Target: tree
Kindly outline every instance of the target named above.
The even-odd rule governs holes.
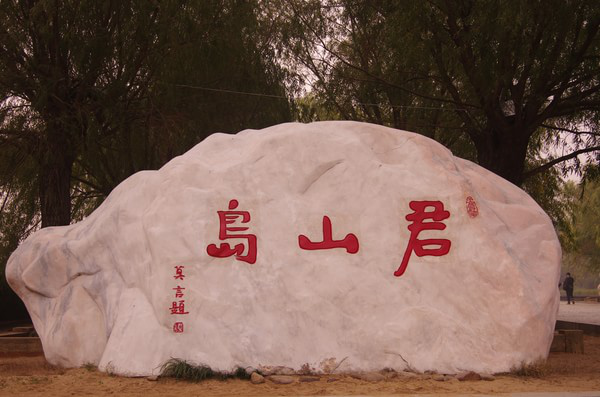
[[[92,197],[99,196],[104,197],[123,180],[135,172],[146,169],[157,169],[174,157],[183,153],[214,132],[235,133],[246,128],[260,128],[291,120],[290,105],[283,82],[284,74],[267,43],[269,36],[259,16],[256,4],[251,1],[212,0],[187,4],[161,35],[159,46],[169,55],[153,65],[152,77],[148,82],[143,116],[133,120],[126,115],[112,118],[111,127],[116,133],[91,135],[77,164],[76,180],[82,183],[81,188]]]
[[[574,217],[575,243],[575,252],[581,261],[590,269],[600,274],[600,181],[596,180],[588,183],[579,191],[581,200],[575,210]]]
[[[36,163],[42,227],[69,224],[71,217],[71,180],[73,165],[81,151],[91,130],[98,129],[103,134],[111,133],[107,120],[109,116],[118,113],[134,119],[140,115],[136,107],[146,96],[145,88],[151,76],[152,62],[159,59],[158,37],[160,30],[174,11],[145,1],[111,1],[107,2],[42,0],[38,1],[7,0],[0,4],[0,18],[3,22],[0,32],[0,86],[5,123],[2,130],[2,145],[17,147]],[[18,129],[11,124],[15,118],[17,109],[26,120]]]
[[[0,149],[17,148],[23,159],[35,163],[42,227],[68,224],[73,216],[72,192],[83,200],[103,198],[123,179],[140,169],[157,168],[174,156],[183,152],[212,132],[236,132],[245,127],[259,127],[290,119],[289,106],[282,83],[282,75],[263,39],[255,2],[216,0],[187,4],[175,1],[153,2],[142,0],[112,1],[7,0],[0,3],[0,113]],[[273,97],[253,97],[238,95],[238,91],[262,92]]]
[[[436,64],[436,77],[448,92],[455,108],[476,148],[478,161],[481,165],[519,185],[525,178],[548,168],[554,160],[530,170],[525,170],[525,161],[529,142],[539,128],[567,132],[563,125],[592,112],[597,112],[600,105],[600,8],[597,2],[583,1],[520,2],[512,8],[498,1],[480,2],[435,1],[419,13],[419,20],[428,24],[427,30],[421,30],[421,35],[432,34],[427,46]],[[577,153],[600,151],[597,140],[593,145],[560,157],[562,161],[574,157]],[[576,125],[572,125],[576,134],[581,133]]]
[[[211,0],[196,2],[130,0],[122,1],[0,0],[0,112],[0,275],[10,254],[27,235],[40,227],[65,224],[81,219],[94,210],[121,181],[137,171],[158,168],[214,132],[234,133],[244,128],[258,128],[291,120],[290,103],[283,84],[284,74],[269,43],[269,28],[254,1],[230,0]],[[0,301],[19,301],[0,277]]]
[[[312,73],[318,93],[337,108],[344,117],[369,121],[422,131],[452,148],[458,142],[467,155],[473,151],[479,164],[519,186],[528,178],[584,153],[600,154],[598,111],[600,104],[600,5],[594,1],[535,1],[505,2],[498,0],[435,0],[416,2],[347,0],[339,2],[308,2],[292,1],[285,7],[280,4],[275,14],[283,16],[282,33],[288,54]],[[527,169],[529,148],[537,133],[545,139],[571,149],[566,154],[553,156]]]

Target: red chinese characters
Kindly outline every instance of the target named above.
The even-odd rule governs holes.
[[[245,211],[234,211],[238,206],[238,201],[234,199],[229,202],[229,211],[217,211],[220,223],[219,240],[236,239],[246,239],[247,246],[242,243],[236,244],[232,249],[229,243],[221,243],[218,247],[214,244],[208,245],[207,250],[208,255],[219,258],[229,257],[234,255],[237,260],[246,262],[253,265],[256,261],[257,251],[257,237],[252,234],[242,233],[249,229],[248,227],[234,226],[236,223],[243,224],[249,223],[251,219],[249,212]]]
[[[410,257],[413,251],[419,258],[426,255],[437,256],[442,256],[448,254],[451,246],[451,241],[447,239],[419,239],[419,232],[427,230],[443,230],[447,227],[442,221],[450,217],[450,213],[444,210],[444,204],[440,201],[412,201],[408,204],[414,212],[406,216],[406,220],[413,222],[407,227],[411,233],[408,244],[400,266],[393,274],[398,277],[403,275],[406,270]],[[430,245],[438,246],[433,248],[425,248],[425,246],[432,246]],[[433,209],[430,211],[425,211],[429,208]],[[431,220],[426,222],[424,220]]]
[[[171,314],[187,314],[190,312],[185,311],[185,301],[180,299],[177,303],[177,301],[173,301],[170,310],[171,310]]]
[[[183,290],[186,288],[180,287],[179,285],[175,288],[172,289],[176,291],[175,294],[175,298],[182,298],[183,296]]]
[[[183,275],[183,270],[184,266],[175,266],[176,272],[177,273],[173,276],[175,280],[176,279],[183,280],[185,277],[185,275]]]
[[[174,288],[172,288],[175,292],[174,297],[179,300],[172,301],[170,309],[170,315],[185,315],[189,313],[189,312],[185,310],[185,306],[184,293],[185,288],[178,285]],[[184,280],[185,276],[183,272],[184,270],[184,266],[174,266],[175,270],[175,275],[172,277],[177,280]],[[174,333],[184,333],[184,325],[182,321],[178,321],[173,323],[173,329],[172,327]]]
[[[298,236],[299,247],[306,250],[318,250],[338,248],[345,248],[348,253],[353,254],[357,253],[359,249],[359,243],[357,237],[351,233],[346,235],[344,239],[340,240],[333,240],[332,233],[332,226],[330,218],[327,216],[323,216],[323,241],[319,242],[313,242],[303,235]]]
[[[444,204],[440,201],[410,201],[409,206],[413,212],[406,216],[406,220],[411,222],[408,226],[410,237],[400,265],[394,274],[398,278],[405,273],[413,251],[418,257],[429,256],[442,256],[449,253],[451,245],[451,240],[443,238],[419,238],[422,231],[441,231],[446,229],[446,225],[443,221],[450,217],[450,212],[444,209]],[[219,244],[210,244],[205,248],[209,256],[220,258],[235,256],[236,260],[254,264],[257,258],[257,236],[248,232],[251,219],[249,211],[237,210],[239,204],[237,200],[231,199],[227,211],[217,211],[220,223],[219,232],[220,241],[231,240],[243,240],[232,247],[233,243],[229,242],[223,242]],[[359,241],[355,234],[349,233],[341,240],[334,240],[331,219],[327,216],[322,217],[322,230],[323,236],[321,241],[311,241],[306,235],[298,234],[298,246],[304,250],[322,250],[344,248],[348,254],[356,254],[359,250]],[[477,206],[472,197],[467,197],[467,208],[470,216],[475,217],[478,213]],[[183,299],[178,303],[173,301],[172,314],[186,314]],[[175,298],[183,298],[183,287],[177,284]],[[185,277],[180,269],[176,266],[177,272],[175,278],[181,280]],[[433,237],[438,237],[435,232]]]

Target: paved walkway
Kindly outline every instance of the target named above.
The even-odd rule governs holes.
[[[568,305],[567,302],[561,301],[559,307],[558,320],[581,323],[600,325],[600,303],[586,302],[579,301],[575,304]]]

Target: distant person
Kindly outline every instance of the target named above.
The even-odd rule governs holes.
[[[563,288],[566,292],[568,304],[575,303],[573,298],[574,280],[570,273],[566,273],[566,275],[565,279],[563,283]]]

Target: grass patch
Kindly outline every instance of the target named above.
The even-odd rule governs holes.
[[[35,376],[33,376],[29,378],[29,383],[32,384],[37,384],[46,383],[48,382],[48,378],[46,377],[41,377],[39,378]]]
[[[212,370],[210,367],[203,365],[196,365],[184,360],[173,358],[164,363],[161,367],[160,377],[169,377],[195,382],[199,382],[211,379],[221,380],[234,379],[242,379],[246,380],[250,378],[244,368],[238,367],[233,372],[220,372]]]
[[[105,371],[110,377],[114,377],[117,375],[116,370],[113,364],[112,365],[112,361],[109,361],[105,367]]]
[[[97,369],[96,365],[92,363],[86,363],[81,367],[83,368],[90,372],[96,371]]]
[[[549,366],[545,360],[538,360],[531,363],[521,363],[521,365],[517,367],[512,368],[510,374],[521,377],[528,377],[539,378],[543,377],[548,374],[549,370]]]

